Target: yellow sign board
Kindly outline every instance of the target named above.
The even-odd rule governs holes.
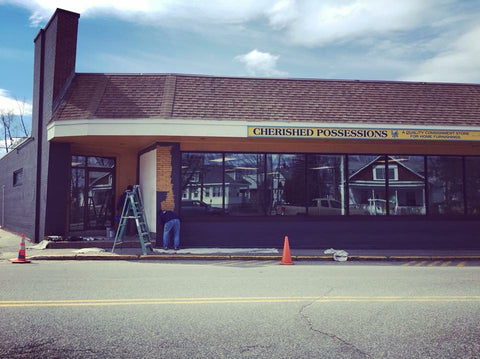
[[[334,139],[370,139],[393,140],[431,140],[454,141],[464,140],[471,141],[480,141],[480,131],[472,130],[444,130],[422,129],[386,129],[364,128],[339,128],[317,127],[284,127],[262,126],[248,126],[248,137],[270,137],[293,138],[311,138]]]

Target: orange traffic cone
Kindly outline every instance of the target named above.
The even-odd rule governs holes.
[[[285,236],[283,253],[281,262],[280,263],[280,264],[285,265],[292,265],[295,263],[293,263],[291,258],[290,249],[289,245],[288,236]]]
[[[22,232],[21,236],[20,251],[19,249],[18,258],[16,259],[11,259],[9,260],[13,263],[30,263],[31,261],[26,259],[25,242],[24,234]]]

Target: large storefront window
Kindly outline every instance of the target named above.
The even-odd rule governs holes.
[[[480,215],[480,157],[401,155],[350,155],[239,153],[186,153],[182,153],[182,192],[181,215],[186,217],[202,215],[255,216],[284,216],[363,215],[418,216],[427,215]],[[88,206],[81,196],[86,187],[91,187],[92,180],[97,181],[96,167],[90,158],[76,158],[78,172],[72,171],[72,198],[71,219],[81,216],[83,206]],[[89,211],[87,217],[99,218],[98,214]],[[91,174],[86,174],[82,167],[90,168]]]
[[[216,215],[223,213],[224,200],[223,195],[224,188],[223,163],[223,153],[184,153],[182,156],[182,175],[181,184],[182,190],[181,213],[183,216]]]
[[[384,156],[356,155],[358,156],[348,156],[349,196],[349,213],[352,215],[384,215],[387,213],[386,194],[386,165]],[[394,178],[396,172],[389,170],[389,178]]]
[[[307,168],[307,205],[308,215],[345,215],[345,187],[344,160],[345,156],[341,155],[308,155]]]
[[[282,215],[295,215],[306,214],[306,192],[305,169],[305,155],[275,154],[267,154],[267,214]]]
[[[429,211],[432,215],[455,214],[464,214],[463,184],[463,169],[461,157],[447,156],[427,156],[429,203]]]
[[[388,156],[388,165],[389,173],[388,191],[390,200],[389,211],[390,215],[423,215],[426,213],[425,198],[425,182],[424,169],[425,167],[424,156]]]
[[[472,215],[480,215],[480,157],[465,157],[465,170],[466,186],[467,208],[467,214]]]
[[[71,167],[71,186],[70,209],[70,231],[78,231],[92,229],[102,229],[113,225],[114,180],[115,164],[115,160],[111,158],[88,156],[72,156]]]

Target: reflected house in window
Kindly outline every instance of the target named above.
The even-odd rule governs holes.
[[[182,197],[182,201],[191,200],[196,200],[204,203],[214,208],[223,208],[223,180],[224,180],[222,167],[204,165],[202,170],[194,173],[191,177],[190,182],[185,188]],[[257,187],[256,182],[247,175],[244,175],[234,168],[225,170],[225,208],[228,209],[240,206],[256,196]]]
[[[185,186],[182,197],[182,201],[191,200],[199,201],[211,206],[211,207],[222,208],[223,186],[223,181],[222,168],[215,165],[211,166],[207,165],[203,165],[202,167],[191,174],[188,184]]]
[[[386,173],[388,167],[388,181],[389,215],[420,215],[425,214],[425,177],[420,173],[423,169],[423,161],[417,161],[411,160],[407,157],[401,157],[387,156],[388,166],[386,165],[384,156],[379,156],[349,176],[349,196],[351,212],[356,210],[360,210],[369,215],[383,215],[387,213],[386,187],[387,179]]]
[[[249,170],[244,167],[234,167],[232,168],[226,169],[225,178],[225,207],[232,211],[234,211],[248,207],[249,203],[255,203],[256,201],[258,190],[256,174],[249,174]]]

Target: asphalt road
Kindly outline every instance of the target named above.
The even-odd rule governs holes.
[[[480,267],[471,264],[451,263],[447,266],[409,263],[346,263],[304,262],[289,266],[280,266],[273,262],[189,262],[109,261],[63,262],[46,261],[19,265],[0,260],[0,358],[476,358],[480,357]]]

